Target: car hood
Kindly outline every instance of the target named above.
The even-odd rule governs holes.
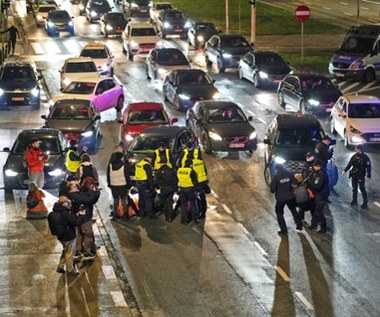
[[[17,80],[7,81],[2,81],[0,85],[1,89],[5,90],[6,91],[16,91],[14,90],[26,91],[34,89],[37,85],[35,82],[22,79],[15,79]]]
[[[134,41],[139,44],[149,44],[153,43],[155,44],[160,41],[160,38],[158,36],[154,35],[150,36],[133,36],[129,38],[131,39],[129,40]]]
[[[208,130],[209,130],[221,136],[221,137],[238,136],[249,136],[254,130],[253,126],[248,122],[231,122],[229,123],[207,123]]]
[[[56,18],[52,19],[49,19],[49,22],[51,22],[55,24],[67,24],[72,21],[70,20],[72,19],[62,18]]]
[[[305,99],[315,99],[319,101],[321,103],[328,103],[333,102],[335,103],[338,98],[342,95],[341,91],[337,89],[329,89],[325,90],[312,90],[304,92]]]
[[[124,131],[125,135],[126,134],[130,133],[131,135],[136,136],[146,129],[149,128],[164,125],[168,125],[169,123],[170,122],[162,124],[163,123],[158,124],[142,125],[131,125],[125,126]]]
[[[92,99],[92,95],[84,94],[80,94],[62,93],[62,92],[57,95],[55,95],[52,99],[54,103],[59,100],[68,99],[79,99],[90,100]]]
[[[362,132],[380,132],[380,118],[349,118],[348,122],[346,123],[350,125]]]
[[[47,121],[47,125],[49,128],[58,129],[65,133],[72,132],[80,132],[84,131],[90,126],[92,122],[90,119],[86,120],[72,120],[52,119],[48,119]]]
[[[292,161],[305,161],[306,154],[309,152],[313,152],[314,151],[314,147],[313,146],[307,147],[303,146],[305,147],[284,146],[276,145],[275,150],[275,155],[284,159],[287,161],[291,160]]]
[[[252,51],[252,48],[250,47],[224,47],[222,53],[227,53],[235,56],[237,55],[241,56],[250,51]]]
[[[259,70],[268,74],[288,74],[291,70],[289,66],[287,65],[263,65],[259,67]]]
[[[178,88],[178,94],[185,94],[193,98],[201,97],[207,99],[212,99],[213,96],[217,90],[213,85],[184,85],[179,87]]]
[[[6,168],[11,168],[17,171],[22,172],[26,172],[27,169],[26,169],[24,160],[22,156],[23,155],[20,155],[10,154],[4,166],[4,170]],[[63,155],[50,155],[48,161],[44,164],[45,168],[45,171],[50,171],[56,169],[54,168],[59,168],[63,169],[64,168],[65,156]]]

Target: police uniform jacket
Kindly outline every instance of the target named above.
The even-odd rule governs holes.
[[[160,169],[156,171],[155,178],[155,185],[159,188],[162,195],[165,195],[169,193],[173,193],[177,191],[178,189],[178,180],[177,175],[174,169],[165,164],[166,165],[162,165]]]
[[[364,153],[355,153],[351,158],[344,170],[346,173],[349,169],[351,174],[352,178],[358,179],[365,178],[367,175],[367,178],[371,178],[371,162],[368,156]]]
[[[319,171],[312,171],[314,172],[310,175],[309,182],[309,186],[313,193],[314,193],[316,201],[317,200],[327,200],[330,192],[329,189],[329,182],[328,175],[326,169],[322,167]]]
[[[185,164],[187,160],[200,159],[202,159],[202,157],[200,149],[196,147],[192,150],[190,152],[188,148],[183,149],[179,158],[178,157],[177,166],[179,167],[183,167]]]
[[[275,197],[277,201],[287,201],[292,199],[295,198],[292,185],[296,182],[294,176],[290,173],[280,168],[274,176],[270,185],[270,188],[271,192],[275,194]]]
[[[152,187],[153,185],[153,168],[151,164],[147,159],[144,159],[140,161],[135,165],[135,179],[137,183],[141,185],[142,183],[146,184],[147,187]]]
[[[207,172],[206,168],[204,164],[204,161],[200,159],[195,159],[191,162],[193,162],[193,168],[197,175],[197,180],[199,185],[202,184],[206,184],[208,183],[208,179]]]
[[[190,167],[180,167],[177,171],[178,183],[178,187],[183,188],[193,188],[198,185],[197,176],[195,171]]]
[[[160,151],[159,149],[155,150],[155,157],[153,165],[155,170],[158,170],[160,167],[160,162],[165,162],[169,167],[173,167],[173,165],[171,153],[169,149],[165,147],[164,151]]]
[[[329,146],[322,142],[319,142],[316,146],[315,150],[316,158],[322,161],[325,167],[326,167],[328,160],[332,159],[333,151]]]
[[[81,155],[85,152],[83,152],[80,154],[75,146],[73,146],[69,148],[66,155],[66,160],[67,170],[72,173],[76,173],[76,172],[80,165]]]

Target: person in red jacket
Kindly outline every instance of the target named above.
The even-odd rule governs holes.
[[[49,160],[49,156],[42,151],[40,147],[40,142],[37,138],[33,138],[30,145],[26,148],[25,155],[26,164],[28,169],[29,183],[35,183],[39,188],[43,188],[45,182],[44,177],[44,163]]]

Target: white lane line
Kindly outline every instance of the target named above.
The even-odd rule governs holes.
[[[327,7],[323,7],[323,9],[330,11],[333,10],[331,8]]]
[[[380,203],[378,202],[374,202],[374,206],[375,204],[379,209],[380,207]]]
[[[280,266],[277,266],[276,269],[277,272],[285,282],[289,283],[290,282],[290,278]]]
[[[344,2],[340,2],[341,5],[345,5],[348,6],[348,3]]]
[[[370,83],[367,84],[358,90],[358,92],[365,91],[367,90],[376,84],[375,80],[374,82]]]
[[[301,292],[295,292],[295,294],[298,298],[305,306],[307,309],[312,311],[314,310],[314,306],[309,302]]]
[[[217,194],[211,189],[211,193],[214,197],[218,199],[219,198]]]
[[[346,12],[345,12],[344,14],[352,17],[354,15]]]
[[[341,90],[344,94],[346,91],[350,91],[351,90],[355,87],[359,85],[361,83],[355,82],[357,83],[354,83],[349,86],[342,89]]]
[[[224,204],[222,204],[222,206],[226,212],[230,215],[232,215],[232,211],[228,208],[230,207],[228,207]]]
[[[121,291],[111,291],[110,293],[116,307],[128,307],[128,306],[123,295]]]
[[[267,257],[268,255],[266,252],[257,241],[254,241],[253,245],[254,243],[254,245],[264,257]]]
[[[265,124],[266,124],[266,121],[259,117],[256,118],[256,119],[261,122]]]
[[[365,10],[369,10],[369,8],[365,7],[360,7],[360,9]]]
[[[110,265],[103,265],[102,268],[103,273],[105,276],[106,280],[116,279],[116,277],[113,267]]]
[[[36,54],[45,54],[45,52],[41,45],[42,44],[36,43],[31,43],[32,46],[35,53]]]

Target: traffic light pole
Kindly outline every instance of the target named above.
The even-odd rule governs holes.
[[[251,35],[250,42],[254,44],[256,40],[256,0],[251,0],[247,2],[251,5]]]

